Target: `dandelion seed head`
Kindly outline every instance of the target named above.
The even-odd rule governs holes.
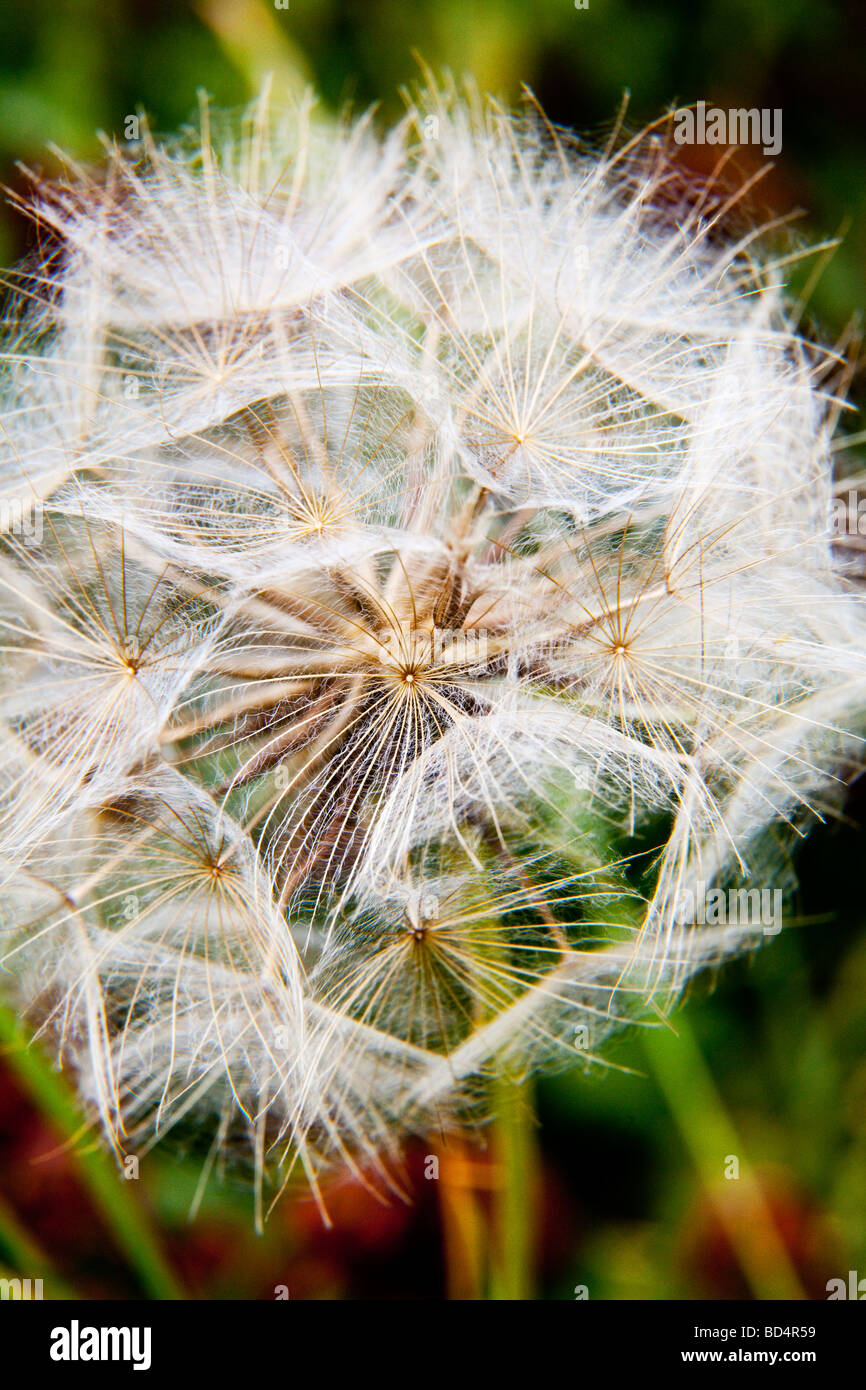
[[[862,720],[866,644],[862,592],[831,544],[832,468],[843,395],[840,357],[801,336],[772,238],[734,215],[741,192],[718,172],[697,185],[658,137],[621,135],[604,152],[448,84],[420,92],[397,129],[379,137],[369,119],[330,124],[309,99],[284,112],[267,91],[236,121],[203,107],[198,135],[111,151],[105,171],[36,187],[34,211],[55,246],[16,272],[5,321],[0,466],[0,628],[3,646],[0,796],[0,954],[12,997],[76,1075],[85,1102],[117,1149],[194,1121],[223,1146],[250,1141],[260,1181],[339,1163],[389,1184],[404,1136],[483,1115],[488,1074],[601,1060],[606,1035],[673,1002],[696,971],[759,943],[761,923],[687,921],[684,892],[789,883],[781,842],[837,803]],[[17,522],[24,503],[39,506],[42,540],[33,544]],[[634,855],[641,834],[656,836],[652,854]]]

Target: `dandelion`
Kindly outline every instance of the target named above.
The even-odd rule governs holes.
[[[1,494],[39,500],[44,524],[38,547],[5,533],[0,566],[2,645],[1,941],[5,988],[55,1048],[118,1151],[177,1131],[205,1135],[212,1155],[246,1136],[261,1179],[339,1162],[393,1184],[393,1159],[405,1134],[483,1114],[489,1074],[597,1059],[609,1031],[669,1005],[697,970],[757,943],[761,926],[686,922],[681,906],[695,886],[788,886],[786,841],[837,801],[862,716],[866,641],[862,596],[832,550],[834,431],[842,408],[839,359],[803,340],[766,238],[733,227],[738,195],[718,173],[699,188],[683,178],[662,133],[588,150],[532,112],[518,119],[471,92],[428,89],[384,141],[366,120],[331,128],[310,104],[275,112],[267,88],[243,121],[221,125],[205,105],[196,134],[109,151],[105,173],[37,187],[29,208],[51,249],[15,273],[5,319]]]

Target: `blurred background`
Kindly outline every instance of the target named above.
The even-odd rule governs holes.
[[[625,1299],[826,1297],[827,1280],[866,1272],[866,911],[863,889],[863,782],[852,768],[846,815],[817,828],[797,857],[800,887],[793,920],[761,952],[696,987],[667,1030],[643,1030],[615,1042],[605,1071],[567,1073],[509,1094],[503,1121],[469,1143],[418,1144],[405,1155],[405,1199],[384,1203],[357,1182],[338,1180],[324,1190],[331,1229],[300,1185],[255,1234],[249,1190],[236,1177],[214,1173],[194,1213],[201,1164],[152,1151],[124,1181],[88,1136],[62,1079],[22,1047],[15,1020],[0,1012],[0,1275],[44,1276],[45,1296],[114,1297],[429,1299],[483,1297]],[[284,9],[263,0],[64,0],[0,6],[0,180],[17,191],[26,185],[18,163],[50,173],[58,165],[52,146],[83,160],[100,158],[98,130],[122,140],[125,118],[144,108],[155,131],[170,131],[192,116],[201,87],[220,105],[242,105],[270,70],[287,88],[313,84],[329,107],[379,105],[383,122],[401,112],[400,87],[418,78],[418,57],[512,101],[529,85],[552,119],[590,135],[609,128],[628,89],[628,122],[637,126],[682,103],[783,109],[783,149],[759,196],[774,213],[806,212],[797,225],[806,239],[843,238],[810,289],[806,326],[821,324],[824,338],[856,341],[866,285],[866,143],[862,115],[866,9],[856,0],[589,0],[586,9],[564,0],[293,0]],[[0,216],[0,263],[9,264],[28,248],[28,224],[8,208]],[[863,374],[856,373],[851,394],[862,404]]]

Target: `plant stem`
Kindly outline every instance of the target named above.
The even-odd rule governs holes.
[[[446,1295],[449,1301],[478,1300],[483,1299],[484,1277],[485,1220],[477,1183],[472,1177],[476,1162],[469,1147],[455,1135],[437,1153],[440,1174],[438,1184],[442,1224],[446,1278]]]
[[[35,1046],[31,1046],[16,1016],[4,1006],[0,1006],[0,1042],[6,1060],[44,1115],[68,1142],[70,1152],[95,1203],[143,1288],[150,1297],[163,1300],[183,1299],[185,1295],[158,1246],[139,1205],[103,1150],[95,1145],[85,1148],[78,1142],[86,1127],[64,1078],[53,1070]]]
[[[663,1027],[642,1029],[646,1055],[737,1259],[757,1299],[804,1299],[804,1292],[758,1180],[749,1171],[741,1172],[735,1183],[739,1202],[731,1202],[729,1193],[722,1188],[726,1164],[735,1157],[741,1169],[745,1167],[742,1143],[726,1112],[720,1096],[687,1021],[679,1015],[676,1034]]]
[[[493,1085],[496,1118],[493,1141],[498,1181],[494,1189],[490,1274],[490,1299],[499,1301],[508,1300],[523,1301],[532,1299],[534,1282],[534,1243],[537,1202],[537,1159],[530,1085],[499,1075]]]
[[[12,1209],[0,1196],[0,1251],[11,1263],[17,1275],[43,1280],[49,1291],[48,1296],[55,1299],[75,1299],[80,1296],[60,1278],[47,1254],[31,1234],[23,1226]]]

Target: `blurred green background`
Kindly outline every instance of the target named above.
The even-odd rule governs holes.
[[[473,73],[480,86],[512,100],[529,84],[554,120],[588,133],[611,123],[625,90],[631,92],[630,119],[637,125],[659,116],[666,106],[704,98],[715,105],[783,108],[783,155],[769,185],[777,210],[807,209],[811,228],[824,237],[845,230],[845,243],[828,268],[814,299],[819,318],[837,328],[863,300],[866,259],[866,194],[862,108],[866,13],[860,0],[615,0],[589,0],[585,10],[568,0],[291,0],[285,10],[262,0],[125,0],[34,0],[0,6],[0,171],[6,182],[16,183],[15,160],[51,168],[50,143],[81,156],[98,157],[97,129],[121,137],[125,117],[144,106],[156,130],[171,131],[195,112],[197,88],[204,87],[220,105],[247,101],[263,73],[273,69],[285,82],[312,82],[330,106],[380,104],[384,119],[400,111],[399,88],[418,76],[417,54],[434,68]],[[22,230],[5,221],[0,253],[7,264],[17,251]]]
[[[272,1298],[282,1288],[293,1298],[424,1298],[496,1296],[609,1299],[825,1297],[827,1280],[866,1270],[866,943],[862,873],[863,780],[853,785],[845,817],[818,828],[800,853],[797,917],[755,957],[696,987],[669,1029],[630,1035],[615,1043],[605,1072],[563,1074],[510,1099],[510,1118],[472,1144],[439,1147],[440,1179],[426,1180],[427,1145],[407,1153],[408,1202],[383,1205],[357,1184],[339,1180],[326,1194],[334,1225],[324,1230],[314,1204],[299,1187],[255,1235],[248,1195],[237,1180],[214,1173],[194,1220],[188,1218],[200,1169],[157,1151],[142,1157],[139,1180],[123,1182],[86,1138],[63,1082],[22,1049],[12,1019],[2,1019],[6,1061],[0,1073],[0,1273],[45,1274],[47,1295]],[[289,86],[313,83],[329,106],[380,104],[383,121],[400,112],[399,88],[419,76],[417,56],[513,101],[527,83],[554,120],[590,134],[610,126],[626,88],[635,126],[682,102],[783,109],[783,152],[762,193],[777,214],[804,208],[803,236],[845,238],[811,292],[809,314],[833,340],[857,325],[866,282],[866,145],[862,115],[866,12],[859,0],[651,0],[592,0],[581,10],[570,0],[342,0],[291,0],[286,10],[260,0],[205,0],[197,7],[172,0],[32,0],[0,8],[0,179],[20,191],[19,161],[48,173],[58,165],[52,144],[83,160],[99,158],[98,129],[121,138],[126,117],[144,107],[155,130],[170,131],[192,115],[201,86],[222,106],[244,104],[268,70]],[[0,262],[12,262],[27,248],[28,224],[9,209],[0,217]]]

